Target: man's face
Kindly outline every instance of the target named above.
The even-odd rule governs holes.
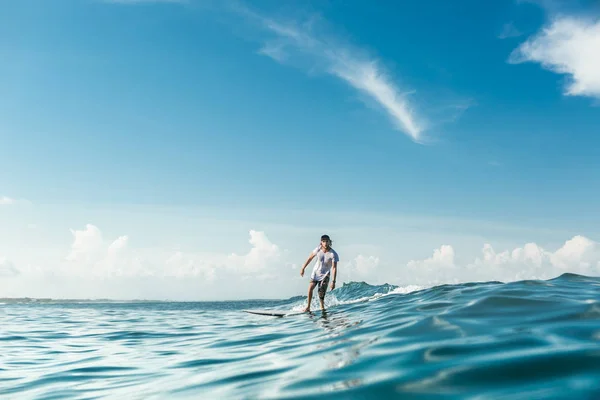
[[[328,247],[329,241],[326,239],[322,239],[321,242],[322,247]]]

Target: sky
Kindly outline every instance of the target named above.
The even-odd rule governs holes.
[[[0,297],[22,297],[201,300],[284,298],[305,294],[310,274],[300,277],[300,268],[323,234],[329,234],[340,257],[338,287],[351,281],[425,287],[447,283],[494,280],[549,279],[566,272],[600,276],[600,157],[600,3],[594,1],[533,0],[384,2],[376,6],[362,1],[64,0],[2,0],[0,8]]]

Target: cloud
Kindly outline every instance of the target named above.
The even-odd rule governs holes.
[[[89,262],[98,258],[102,250],[103,240],[100,230],[95,226],[91,224],[87,224],[84,230],[70,230],[74,238],[70,252],[65,259],[68,261],[80,261]]]
[[[263,232],[251,230],[249,242],[253,247],[245,255],[198,253],[179,251],[166,251],[159,249],[138,249],[129,247],[129,235],[123,235],[112,241],[106,241],[98,227],[88,223],[83,230],[71,230],[73,238],[70,250],[65,259],[66,263],[58,269],[59,273],[66,276],[76,276],[83,278],[104,277],[146,277],[182,279],[186,278],[199,279],[203,282],[212,282],[218,278],[217,270],[228,271],[242,278],[246,275],[251,275],[255,278],[270,278],[269,267],[275,266],[285,252],[281,251],[277,245],[273,244]]]
[[[165,261],[165,272],[163,276],[181,278],[189,277],[196,278],[201,278],[206,282],[213,282],[216,278],[216,264],[197,256],[185,254],[178,250]]]
[[[264,232],[250,230],[250,236],[249,243],[253,246],[246,255],[231,254],[228,258],[229,265],[234,268],[238,269],[242,272],[254,272],[265,269],[268,265],[280,260],[282,253],[278,246],[272,243],[268,238]]]
[[[379,257],[373,256],[365,256],[360,254],[347,265],[348,272],[347,276],[351,277],[351,278],[355,276],[363,278],[367,278],[375,274],[379,265],[380,261]]]
[[[421,267],[442,267],[440,268],[454,267],[454,249],[449,245],[442,245],[439,249],[435,249],[432,257],[422,261],[419,263]],[[409,262],[409,266],[417,265],[415,261]]]
[[[130,298],[136,293],[143,293],[144,298],[237,298],[241,296],[248,298],[257,298],[273,296],[273,292],[290,293],[285,288],[295,283],[291,278],[296,275],[290,271],[293,265],[285,261],[288,253],[270,241],[263,231],[249,230],[249,240],[250,248],[247,253],[213,253],[155,248],[138,248],[130,247],[129,235],[123,235],[111,241],[105,240],[99,228],[89,223],[84,229],[72,230],[73,240],[70,250],[63,265],[53,271],[53,275],[76,283],[76,290],[84,286],[91,287],[98,282],[91,293],[96,297],[111,297]],[[279,282],[267,293],[257,283],[275,281]],[[215,286],[216,282],[223,283],[223,287]]]
[[[20,270],[15,267],[13,263],[4,257],[0,257],[0,277],[15,277],[19,275],[20,275]]]
[[[87,224],[83,230],[71,230],[73,237],[71,248],[65,259],[67,263],[62,265],[62,273],[68,275],[73,274],[82,277],[93,277],[145,275],[143,263],[141,259],[134,254],[127,253],[129,238],[127,235],[119,236],[116,240],[107,242],[103,237],[102,233],[98,227],[92,224]]]
[[[529,279],[549,279],[566,272],[576,273],[586,275],[594,275],[600,273],[600,244],[582,236],[575,236],[565,242],[563,246],[554,251],[548,251],[534,243],[528,243],[521,247],[508,251],[496,252],[490,244],[485,244],[481,251],[481,255],[470,262],[462,264],[457,262],[453,247],[449,245],[444,245],[435,250],[432,257],[424,260],[410,260],[404,273],[411,279],[411,283],[426,284],[431,285],[435,284],[498,280],[499,281],[509,281]]]
[[[112,243],[111,244],[108,248],[108,254],[114,256],[118,255],[123,249],[127,247],[128,242],[129,238],[126,234],[125,236],[121,236]]]
[[[555,253],[549,254],[550,263],[554,266],[563,269],[575,268],[577,270],[587,270],[598,257],[598,248],[597,244],[589,239],[582,236],[576,236],[568,241],[558,250]]]
[[[422,260],[412,260],[407,263],[406,276],[412,284],[418,283],[432,285],[442,283],[458,283],[459,279],[457,277],[455,261],[455,253],[453,247],[449,245],[443,245],[438,249],[434,250],[432,257]]]
[[[259,26],[274,36],[271,40],[267,40],[259,52],[278,62],[298,66],[305,66],[312,71],[320,70],[338,78],[359,92],[365,95],[389,116],[395,127],[407,135],[416,142],[421,142],[423,138],[424,124],[417,115],[408,99],[408,93],[401,92],[383,67],[380,61],[350,44],[339,39],[334,35],[324,33],[324,29],[319,29],[318,19],[314,18],[303,24],[279,21],[262,16],[239,5],[236,10],[250,19],[258,22]]]
[[[558,17],[536,35],[530,38],[514,50],[509,58],[510,63],[536,62],[546,69],[559,74],[569,75],[569,80],[566,86],[564,94],[570,96],[584,96],[600,98],[600,19],[595,20],[571,17]]]
[[[273,278],[272,268],[278,267],[286,253],[270,241],[265,232],[249,230],[249,242],[251,247],[247,254],[239,255],[235,253],[225,254],[198,253],[179,251],[165,251],[158,249],[129,249],[129,236],[123,235],[111,242],[106,241],[98,227],[88,223],[83,230],[71,230],[73,237],[71,248],[65,259],[67,263],[61,272],[67,275],[72,274],[82,277],[143,276],[181,278],[190,277],[212,282],[218,278],[218,270],[227,271],[240,277],[251,276],[260,280]]]

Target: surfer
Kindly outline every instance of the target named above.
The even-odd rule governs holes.
[[[309,312],[312,299],[313,290],[317,286],[319,287],[318,292],[321,307],[321,311],[325,309],[324,304],[325,295],[332,271],[333,277],[331,280],[331,291],[335,288],[337,272],[337,265],[339,261],[339,257],[336,251],[331,248],[332,241],[328,235],[322,235],[320,245],[313,250],[304,264],[301,269],[300,275],[303,276],[306,268],[314,258],[318,259],[312,272],[308,290],[308,304],[304,311]]]

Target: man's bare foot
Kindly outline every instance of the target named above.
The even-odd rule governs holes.
[[[310,307],[306,307],[303,312],[310,312]]]

